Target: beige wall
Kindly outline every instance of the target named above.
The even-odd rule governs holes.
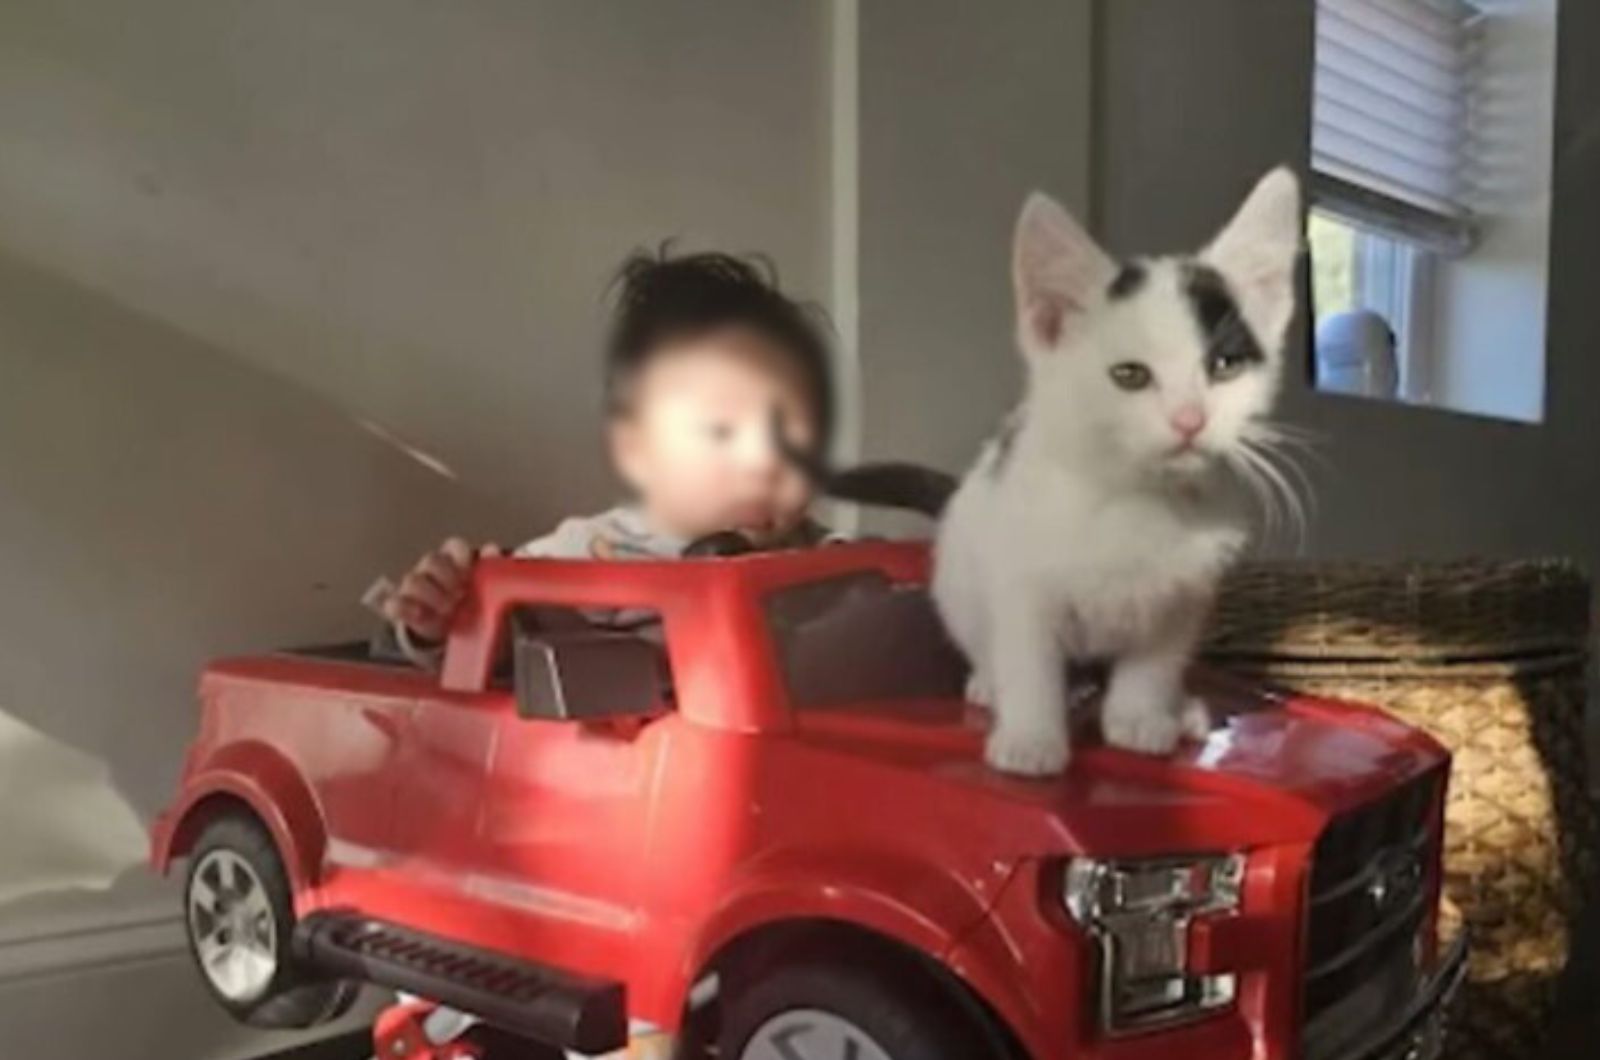
[[[952,469],[963,468],[1017,397],[1022,372],[1014,346],[1009,253],[1013,224],[1025,196],[1037,187],[1080,211],[1089,203],[1092,48],[1088,0],[1012,0],[999,4],[975,4],[959,0],[869,0],[863,3],[860,42],[860,325],[864,454],[924,459]]]
[[[612,495],[597,441],[596,301],[610,270],[628,249],[667,238],[771,253],[800,293],[825,294],[829,195],[824,7],[727,1],[529,2],[149,0],[138,5],[13,0],[0,6],[0,778],[0,1052],[47,1034],[61,1012],[38,1000],[45,980],[74,995],[72,960],[36,937],[119,921],[105,945],[137,964],[140,995],[201,1004],[190,970],[146,929],[177,910],[138,870],[142,821],[170,792],[193,718],[192,679],[208,655],[364,632],[358,596],[375,572],[395,569],[448,529],[512,539]],[[209,1056],[222,1047],[223,1024],[209,1008],[189,1021],[167,1012],[168,1041],[131,1039],[108,1057]],[[119,1021],[143,1002],[105,978],[83,982],[76,1008],[87,1025]],[[437,475],[363,425],[365,421],[438,458],[458,477]],[[29,1056],[83,1057],[82,1041],[64,1033]]]

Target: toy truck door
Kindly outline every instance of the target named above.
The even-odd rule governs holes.
[[[628,966],[635,937],[641,928],[637,886],[644,874],[651,779],[665,744],[663,724],[628,726],[525,718],[510,710],[503,714],[480,824],[484,864],[478,894],[516,917],[521,937],[537,941],[539,959],[568,969],[614,975]]]
[[[461,925],[474,925],[480,906],[467,887],[478,850],[475,838],[498,711],[495,697],[445,693],[432,689],[416,694],[398,742],[400,750],[392,766],[391,841],[385,848],[326,881],[318,898],[321,907],[358,909],[367,915],[450,938],[491,946],[492,938],[477,938]],[[496,925],[485,924],[491,935]]]
[[[537,958],[569,969],[614,975],[628,966],[641,915],[637,894],[647,842],[652,784],[669,728],[670,677],[658,625],[646,614],[629,623],[633,631],[619,631],[613,623],[599,628],[586,624],[514,638],[514,693],[497,713],[498,724],[479,822],[481,869],[476,882],[478,897],[515,918],[517,935],[537,942]]]
[[[453,888],[463,867],[476,860],[479,848],[475,840],[485,791],[492,747],[505,705],[505,695],[467,695],[436,692],[420,699],[414,712],[408,736],[406,765],[397,796],[396,832],[404,870],[416,882]]]

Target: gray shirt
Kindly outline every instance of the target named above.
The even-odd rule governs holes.
[[[658,532],[650,526],[642,511],[633,505],[621,505],[596,515],[566,518],[550,533],[526,542],[514,550],[515,556],[531,558],[596,559],[643,559],[679,557],[690,542],[678,537]]]

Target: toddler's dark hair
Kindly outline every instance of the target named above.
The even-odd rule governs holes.
[[[746,328],[764,338],[792,362],[815,412],[820,440],[828,439],[834,413],[828,337],[831,330],[825,314],[815,305],[794,301],[781,292],[771,262],[759,256],[740,257],[714,251],[673,256],[668,243],[655,251],[636,251],[622,264],[613,283],[614,305],[608,342],[605,387],[608,412],[614,415],[625,411],[631,385],[643,367],[667,343],[731,326]]]

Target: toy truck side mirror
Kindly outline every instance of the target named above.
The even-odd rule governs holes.
[[[597,630],[569,631],[541,634],[519,630],[514,633],[513,650],[514,689],[518,715],[527,719],[580,721],[624,717],[637,717],[659,712],[668,695],[663,649],[646,639],[631,634]]]

